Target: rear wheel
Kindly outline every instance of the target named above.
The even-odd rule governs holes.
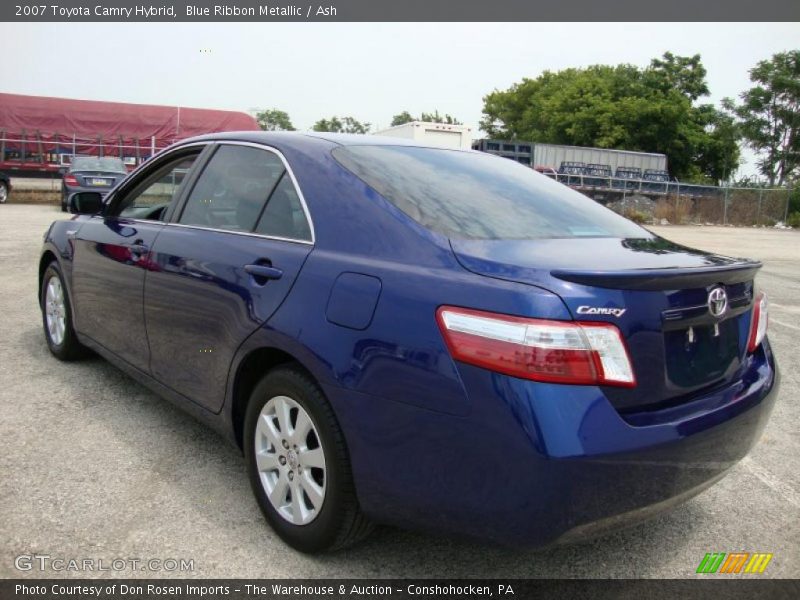
[[[61,360],[68,361],[84,357],[89,351],[79,342],[72,326],[71,307],[60,268],[54,260],[47,268],[43,277],[40,298],[45,336],[51,353]]]
[[[8,187],[6,183],[1,181],[0,182],[0,204],[4,203],[7,201],[8,197]]]
[[[260,507],[270,525],[286,543],[303,552],[317,552],[337,549],[357,542],[371,532],[372,526],[361,513],[356,497],[348,454],[342,432],[327,400],[312,378],[298,367],[279,367],[266,375],[254,389],[246,412],[244,432],[244,452],[251,485]]]

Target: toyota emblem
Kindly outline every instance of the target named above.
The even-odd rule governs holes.
[[[728,298],[725,289],[721,287],[716,287],[709,292],[708,299],[708,303],[709,311],[713,317],[720,318],[726,313],[728,306]]]

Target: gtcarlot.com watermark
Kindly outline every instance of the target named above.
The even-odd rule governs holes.
[[[15,568],[20,571],[87,572],[122,572],[126,571],[149,572],[194,572],[194,560],[181,558],[123,558],[119,557],[110,559],[96,558],[82,558],[55,556],[44,554],[22,554],[15,557],[14,562]]]

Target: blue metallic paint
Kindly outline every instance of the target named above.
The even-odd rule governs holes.
[[[332,287],[326,309],[326,317],[330,323],[358,330],[364,330],[370,325],[380,296],[381,282],[378,278],[360,273],[344,272],[338,276]]]
[[[466,419],[428,412],[368,395],[347,393],[340,388],[325,387],[336,404],[348,438],[363,509],[382,521],[402,526],[466,534],[519,545],[551,542],[578,527],[615,516],[626,522],[635,519],[630,513],[675,497],[690,497],[742,459],[757,440],[774,403],[777,389],[773,359],[767,345],[754,358],[749,375],[754,381],[748,385],[737,385],[696,401],[683,416],[668,411],[642,414],[641,424],[633,425],[620,416],[598,388],[528,382],[468,366],[458,367],[470,395],[472,409]]]
[[[74,325],[77,331],[116,353],[124,360],[144,371],[148,370],[150,353],[144,319],[143,288],[149,265],[149,250],[165,225],[157,222],[147,223],[124,219],[104,219],[96,217],[84,223],[73,237],[74,251],[71,297],[73,301]]]
[[[293,357],[317,379],[332,404],[347,439],[360,503],[365,512],[378,521],[472,535],[507,543],[540,544],[554,540],[572,530],[699,491],[743,457],[756,440],[776,399],[778,372],[767,341],[752,356],[740,351],[725,384],[675,389],[664,377],[662,312],[695,300],[701,288],[679,293],[655,289],[606,289],[553,277],[550,268],[580,264],[594,272],[606,268],[697,267],[725,260],[676,250],[635,254],[615,241],[602,241],[606,255],[591,254],[593,246],[585,239],[571,248],[558,241],[509,245],[453,242],[418,225],[333,160],[329,151],[348,138],[331,141],[318,136],[245,133],[194,139],[211,143],[222,138],[266,144],[281,151],[291,165],[314,221],[317,239],[313,247],[152,223],[155,250],[141,267],[124,261],[125,239],[139,239],[141,224],[120,224],[101,216],[54,223],[47,235],[44,248],[60,261],[76,311],[79,339],[147,385],[237,442],[235,392],[241,365],[253,352],[273,347]],[[582,319],[614,320],[629,343],[639,386],[631,390],[535,383],[456,363],[450,358],[434,317],[436,307],[445,304],[548,319],[572,320],[580,304],[627,307],[622,318],[580,315]],[[327,317],[334,281],[350,271],[380,280],[380,295],[366,328],[346,327]],[[240,267],[258,257],[267,257],[288,276],[257,288]],[[145,361],[118,339],[126,330],[136,340],[146,322],[152,359]],[[140,323],[118,321],[120,307],[130,308],[138,285],[145,298]],[[191,364],[187,350],[208,343],[225,351]],[[738,317],[739,344],[745,344],[750,312]],[[70,233],[78,229],[79,249],[77,266]],[[204,394],[196,384],[213,385],[212,393]],[[104,250],[110,243],[118,248],[111,256]],[[513,261],[501,255],[509,250],[518,256]],[[396,143],[371,137],[369,143]],[[349,325],[364,324],[363,314]],[[122,226],[137,229],[130,236]]]

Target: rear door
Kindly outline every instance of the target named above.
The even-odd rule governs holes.
[[[74,240],[73,290],[76,328],[80,333],[89,337],[142,371],[148,372],[149,352],[145,328],[142,296],[145,274],[153,265],[151,250],[156,239],[164,226],[164,217],[172,203],[178,200],[184,182],[203,148],[196,146],[164,157],[145,169],[114,195],[102,216],[93,217],[80,228]]]
[[[145,315],[151,354],[151,372],[161,382],[210,410],[218,411],[223,401],[229,366],[239,345],[272,315],[286,297],[313,245],[312,227],[304,202],[284,159],[276,151],[255,145],[226,143],[217,147],[179,211],[158,237],[153,251],[159,268],[148,271],[144,293]]]

